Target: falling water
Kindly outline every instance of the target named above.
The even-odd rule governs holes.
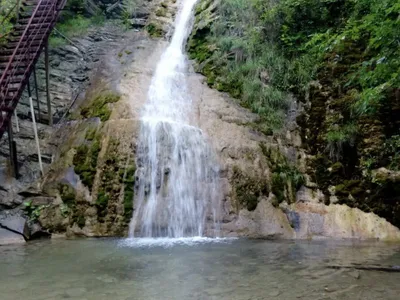
[[[138,167],[136,193],[134,201],[135,211],[130,226],[130,237],[136,236],[147,237],[187,237],[202,236],[210,230],[205,224],[215,224],[218,198],[218,191],[217,182],[219,169],[202,131],[192,123],[195,119],[192,109],[192,103],[188,90],[185,75],[188,71],[187,59],[184,53],[184,48],[190,29],[193,8],[197,0],[183,0],[175,25],[175,30],[172,40],[159,61],[148,92],[148,99],[142,114],[142,122],[138,145],[137,162]]]

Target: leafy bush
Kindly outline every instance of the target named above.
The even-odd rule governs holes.
[[[17,10],[16,9],[16,1],[14,0],[0,0],[0,42],[1,44],[2,36],[6,34],[12,29],[12,25],[15,20]]]
[[[273,6],[273,1],[266,1],[256,0],[249,2],[245,0],[228,0],[220,3],[216,18],[210,28],[210,33],[203,41],[200,36],[194,36],[189,45],[189,51],[192,58],[197,59],[200,65],[200,69],[208,78],[208,84],[222,91],[230,93],[233,97],[238,98],[241,105],[260,115],[262,120],[263,126],[275,130],[283,126],[286,112],[289,107],[289,93],[294,86],[298,85],[304,87],[310,82],[314,73],[313,62],[302,57],[290,58],[285,56],[274,41],[274,37],[279,30],[279,21],[275,24],[265,22],[265,11]],[[203,8],[208,6],[203,4]],[[203,15],[199,15],[200,20]]]
[[[241,99],[240,103],[258,113],[264,119],[281,119],[271,127],[280,127],[283,123],[289,91],[303,98],[309,82],[316,78],[318,68],[345,64],[347,68],[337,79],[341,90],[356,90],[355,101],[351,103],[353,115],[357,117],[376,114],[386,103],[390,90],[400,86],[400,51],[398,45],[400,38],[400,21],[399,17],[400,5],[397,0],[277,0],[227,0],[220,3],[211,26],[194,35],[189,45],[191,57],[198,60],[200,69],[208,78],[208,84],[228,93],[235,97]],[[203,0],[197,10],[197,20],[204,20],[210,1]],[[359,51],[358,57],[353,53]]]
[[[346,146],[354,147],[355,146],[357,131],[357,126],[352,123],[339,127],[330,129],[325,135],[325,137],[327,144],[327,149],[329,153],[330,158],[334,160],[334,161],[338,161],[342,156],[343,152],[343,148]]]

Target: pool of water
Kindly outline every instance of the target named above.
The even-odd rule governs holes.
[[[77,299],[84,300],[119,299],[124,300],[155,299],[314,299],[399,299],[400,291],[400,274],[373,270],[357,270],[350,268],[335,268],[339,266],[375,267],[379,265],[384,267],[400,265],[400,245],[352,242],[306,242],[239,240],[214,240],[197,238],[189,240],[154,240],[150,239],[136,240],[101,239],[71,240],[54,240],[40,241],[21,245],[0,247],[0,300],[18,300]]]

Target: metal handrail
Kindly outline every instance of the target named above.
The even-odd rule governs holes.
[[[24,82],[29,74],[32,64],[35,64],[42,47],[44,40],[48,38],[50,32],[56,21],[58,15],[57,12],[59,7],[62,8],[65,4],[66,0],[39,0],[17,44],[0,80],[0,107],[9,108],[11,112],[14,110],[18,102],[14,100],[20,96]],[[26,67],[19,81],[12,84],[20,90],[12,95],[7,104],[6,99],[8,95],[11,84],[11,80],[16,78],[16,72],[23,61],[28,61],[29,63]],[[10,117],[11,113],[7,112],[5,117],[0,114],[0,137],[1,135],[1,129],[5,121]],[[37,18],[36,17],[40,7],[46,7],[46,10],[42,10],[43,13]],[[36,40],[36,38],[42,30],[45,30],[41,39]],[[38,26],[31,28],[33,19]],[[33,47],[32,46],[35,41],[39,44]],[[23,46],[25,50],[18,53]],[[18,58],[15,57],[19,54]]]
[[[39,1],[33,12],[33,13],[30,19],[27,24],[25,29],[15,49],[3,74],[1,78],[0,79],[0,84],[5,79],[6,75],[10,68],[16,54],[17,53],[22,42],[29,30],[30,25],[31,25],[34,18],[42,2],[47,0],[39,0]]]

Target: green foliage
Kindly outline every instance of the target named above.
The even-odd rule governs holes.
[[[151,37],[162,37],[163,35],[163,31],[159,24],[153,23],[149,23],[145,28]]]
[[[167,13],[167,10],[163,7],[161,7],[157,9],[155,13],[157,15],[155,16],[162,17],[166,17]]]
[[[100,191],[102,192],[99,192],[97,197],[96,204],[100,210],[104,210],[107,206],[110,199],[109,195],[107,195],[104,191]]]
[[[57,47],[62,46],[69,43],[68,39],[79,37],[86,35],[90,28],[93,28],[97,26],[101,26],[105,21],[105,16],[99,10],[96,15],[89,16],[85,15],[86,10],[85,6],[85,2],[80,0],[71,0],[73,1],[68,1],[66,6],[61,15],[60,21],[56,25],[57,31],[53,31],[53,32],[49,40],[50,45],[53,47]]]
[[[272,177],[271,189],[272,193],[276,196],[277,200],[276,205],[286,200],[289,204],[295,200],[295,194],[298,189],[304,184],[305,180],[304,175],[297,169],[295,165],[291,164],[285,156],[277,149],[273,148],[269,148],[264,144],[260,142],[260,147],[263,153],[266,157],[271,169]]]
[[[125,218],[128,222],[132,216],[133,208],[134,189],[135,179],[136,165],[132,165],[127,167],[124,171],[123,181],[124,187],[124,212]]]
[[[132,216],[135,176],[136,166],[132,160],[120,156],[119,149],[119,143],[117,140],[111,139],[108,146],[105,156],[105,164],[101,174],[101,178],[96,204],[98,211],[99,220],[102,221],[108,211],[109,204],[119,202],[121,193],[123,192],[124,222],[129,222]]]
[[[218,17],[213,21],[212,26],[203,28],[194,33],[189,43],[189,52],[192,59],[196,59],[199,64],[199,69],[208,79],[208,84],[221,91],[230,93],[233,97],[238,98],[241,105],[260,115],[265,131],[280,129],[284,123],[285,114],[289,107],[290,101],[289,93],[297,84],[303,91],[315,73],[314,63],[309,59],[303,57],[287,58],[273,41],[273,33],[279,30],[279,23],[267,25],[264,19],[264,12],[270,5],[264,6],[264,2],[272,2],[268,1],[255,0],[250,2],[243,0],[228,0],[221,3],[218,8]],[[199,19],[203,18],[202,9],[208,9],[208,2],[204,1],[199,4],[197,11]]]
[[[60,208],[61,214],[63,217],[67,217],[69,215],[70,211],[70,209],[68,205],[63,203],[63,204],[60,205]]]
[[[316,77],[316,69],[327,66],[337,68],[343,63],[347,68],[340,73],[338,83],[342,90],[354,90],[355,101],[350,105],[354,117],[377,114],[385,104],[392,88],[400,87],[400,51],[398,45],[400,34],[399,4],[397,0],[283,0],[279,1],[271,0],[228,0],[220,3],[217,9],[218,18],[213,21],[211,26],[202,27],[194,33],[189,43],[190,58],[198,60],[200,71],[208,77],[208,84],[239,99],[242,105],[257,113],[268,123],[272,119],[271,128],[278,128],[282,126],[286,109],[287,93],[292,92],[303,98],[309,82]],[[204,17],[210,1],[204,0],[197,6],[198,23]],[[355,47],[361,51],[357,58],[353,53]]]
[[[72,187],[68,184],[60,183],[58,186],[58,190],[59,190],[62,201],[67,205],[73,205],[75,202],[75,191],[73,187]]]
[[[85,1],[79,0],[68,0],[64,9],[66,11],[70,12],[74,14],[83,14],[85,11]]]
[[[107,121],[111,114],[111,110],[109,104],[111,104],[120,101],[120,95],[110,92],[106,92],[98,95],[93,99],[89,101],[89,104],[81,109],[81,116],[85,118],[99,117],[103,122]]]
[[[135,17],[136,17],[136,13],[138,8],[143,4],[143,0],[123,0],[122,3],[123,9],[122,18],[122,22],[128,29],[131,25],[129,20]]]
[[[387,159],[389,163],[387,167],[391,170],[400,171],[400,135],[393,135],[393,136],[386,140],[386,141],[383,148],[384,150],[382,154],[382,159],[386,158]]]
[[[240,205],[246,207],[248,211],[253,211],[256,209],[260,196],[268,196],[269,191],[266,182],[261,178],[255,178],[247,175],[242,172],[239,167],[235,166],[233,168],[233,178],[235,190],[235,195],[237,200]]]
[[[85,221],[86,223],[85,217],[83,212],[79,210],[75,210],[72,216],[72,223],[76,223],[80,228],[83,228],[85,225]]]
[[[342,157],[343,152],[343,148],[346,146],[354,147],[355,145],[357,134],[357,127],[354,123],[350,123],[340,127],[339,126],[332,128],[325,134],[325,138],[327,143],[327,149],[329,153],[330,158],[337,161]]]
[[[31,221],[36,221],[39,217],[41,213],[41,210],[47,207],[49,207],[49,205],[46,205],[34,206],[31,201],[27,202],[24,202],[24,209],[28,217]]]
[[[5,35],[10,32],[15,21],[17,13],[17,7],[15,6],[16,2],[15,0],[0,0],[0,45],[2,42],[2,36]]]
[[[74,156],[73,161],[75,173],[79,176],[82,181],[82,183],[86,186],[91,190],[97,170],[97,162],[99,153],[101,149],[100,140],[100,135],[98,135],[89,143],[85,143],[81,145],[76,148],[76,153]]]
[[[295,167],[291,165],[285,160],[284,161],[274,164],[272,171],[272,179],[271,190],[277,198],[279,203],[286,200],[290,203],[295,199],[295,194],[298,189],[304,184],[304,175]],[[285,190],[287,194],[285,194]]]

